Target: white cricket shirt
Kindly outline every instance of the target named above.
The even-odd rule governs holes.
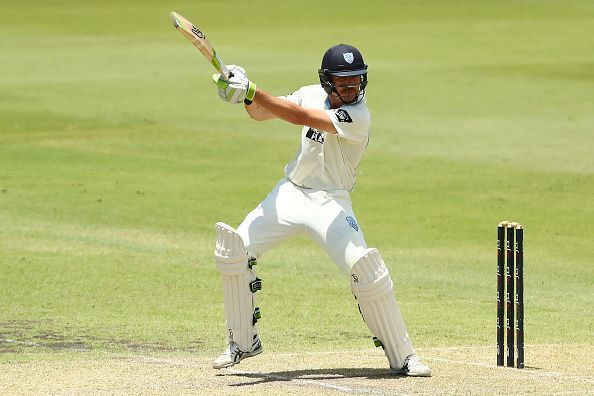
[[[338,133],[334,134],[304,126],[302,130],[301,145],[294,160],[285,166],[285,176],[296,185],[307,188],[323,190],[341,190],[352,191],[355,185],[356,171],[369,140],[371,121],[370,115],[364,100],[357,104],[344,105],[337,109],[331,109],[327,94],[320,84],[302,87],[291,95],[281,97],[305,108],[325,109]]]

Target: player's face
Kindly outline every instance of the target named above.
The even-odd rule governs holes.
[[[362,80],[362,76],[358,75],[357,76],[339,77],[335,76],[331,76],[332,82],[336,87],[336,91],[338,92],[338,95],[334,92],[332,94],[336,99],[340,100],[338,96],[340,96],[345,103],[349,103],[354,101],[359,93],[360,87]]]

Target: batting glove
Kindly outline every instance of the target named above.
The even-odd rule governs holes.
[[[227,69],[229,70],[231,76],[240,76],[246,79],[248,78],[247,73],[243,67],[236,65],[227,65]]]
[[[232,104],[238,104],[244,102],[249,104],[255,96],[256,90],[256,84],[248,80],[245,74],[238,73],[230,77],[228,81],[224,79],[224,77],[219,74],[213,74],[213,82],[217,85],[219,96],[221,99]]]
[[[223,101],[227,102],[228,100],[227,98],[229,81],[225,79],[219,74],[213,74],[213,80],[217,86],[219,96]],[[227,65],[227,68],[231,77],[236,76],[247,79],[247,74],[245,70],[241,66],[235,65]]]

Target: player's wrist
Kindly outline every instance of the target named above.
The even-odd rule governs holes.
[[[250,81],[249,81],[245,99],[244,100],[244,104],[249,105],[252,103],[256,95],[257,89],[257,88],[256,84]]]

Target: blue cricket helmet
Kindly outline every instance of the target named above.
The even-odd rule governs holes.
[[[349,103],[359,103],[363,98],[365,93],[365,89],[367,85],[367,65],[364,61],[362,55],[358,49],[350,45],[344,44],[340,44],[332,47],[327,50],[322,59],[321,67],[318,71],[320,82],[327,94],[330,95],[334,92],[338,95],[335,85],[332,80],[332,76],[340,77],[361,76],[361,80],[358,86],[359,92],[355,100]],[[345,105],[344,99],[339,96]]]

